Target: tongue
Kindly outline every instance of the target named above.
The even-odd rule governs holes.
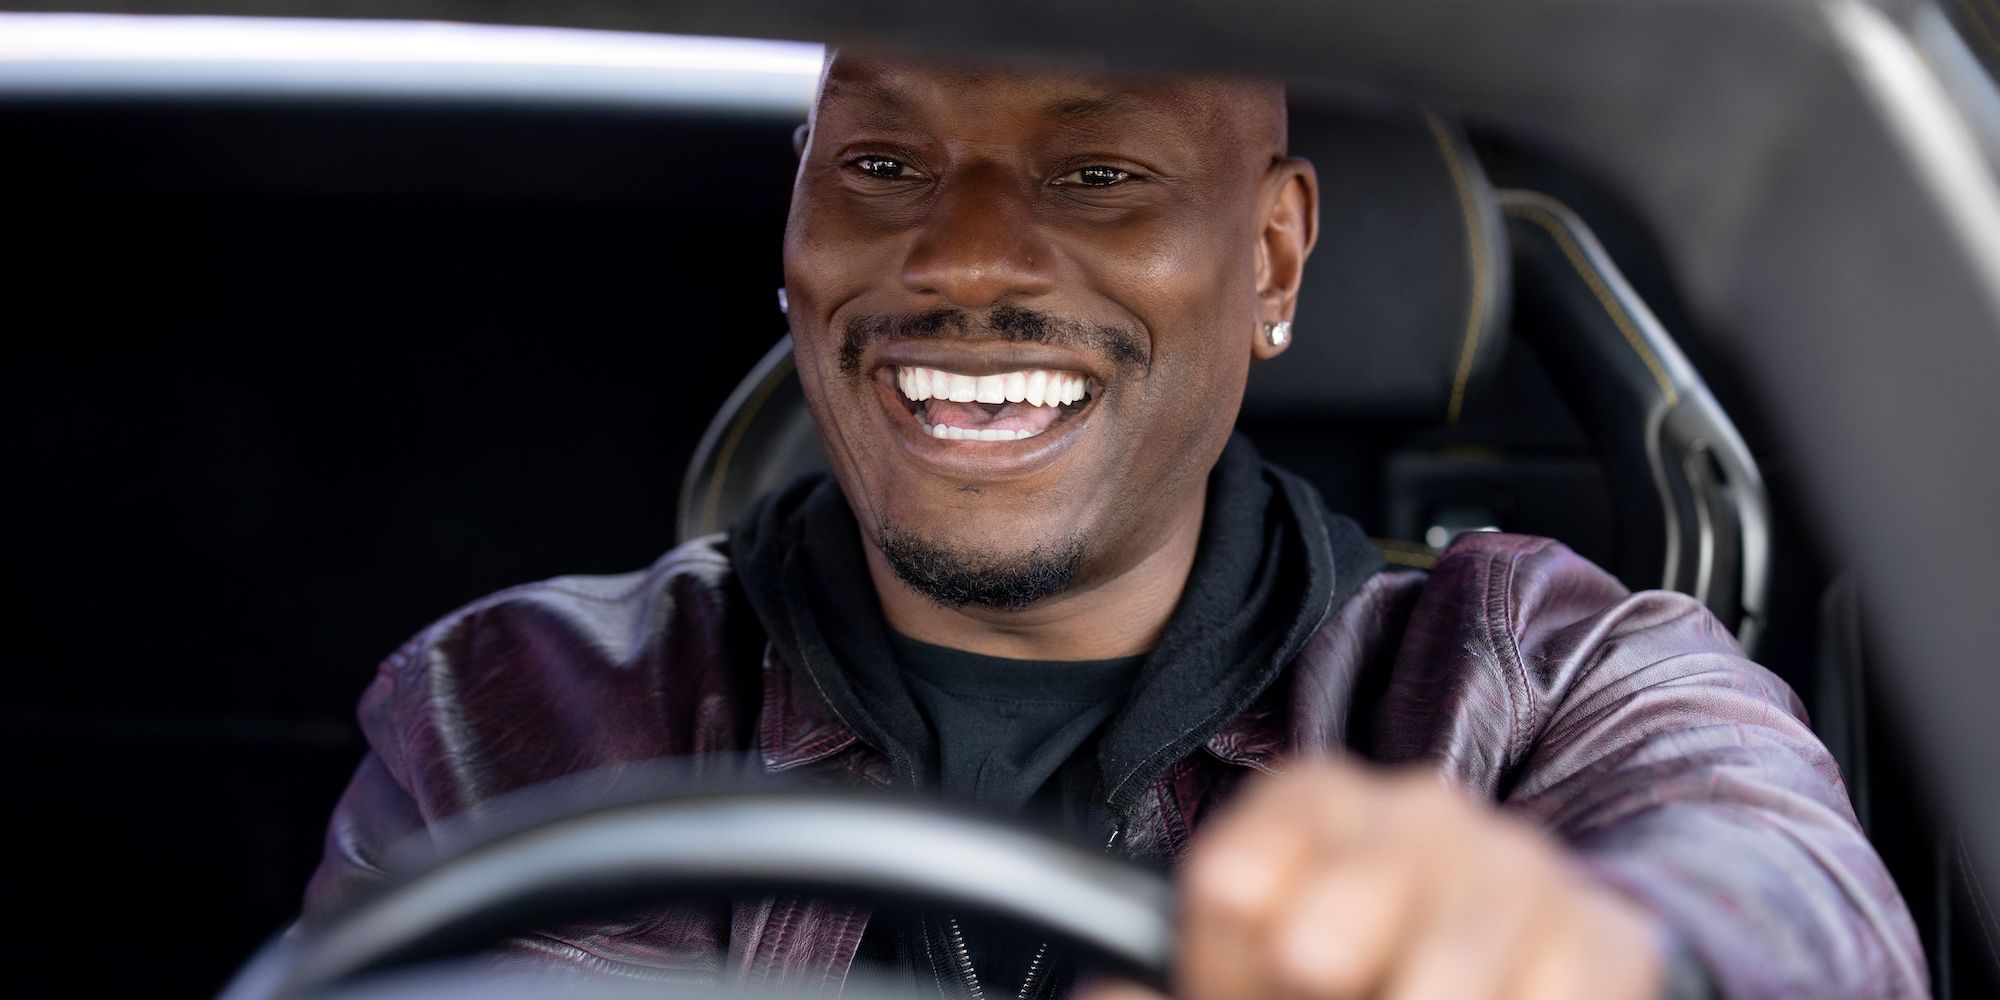
[[[969,429],[984,429],[1038,432],[1045,430],[1060,416],[1061,408],[1054,406],[1037,406],[1024,402],[989,404],[973,402],[955,402],[933,398],[925,403],[925,422],[934,426],[941,425]]]

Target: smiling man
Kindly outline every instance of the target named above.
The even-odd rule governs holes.
[[[1268,84],[1216,80],[1124,81],[1048,72],[972,70],[845,54],[830,61],[801,155],[784,255],[799,378],[834,472],[767,496],[727,535],[692,542],[632,577],[563,579],[501,593],[445,618],[389,658],[362,705],[372,751],[336,812],[307,908],[319,909],[371,879],[385,844],[510,789],[585,768],[664,756],[738,761],[845,785],[916,787],[1005,812],[1029,811],[1118,851],[1175,866],[1183,893],[1177,993],[1189,997],[1401,997],[1916,996],[1926,987],[1910,917],[1855,822],[1833,766],[1792,696],[1689,597],[1636,594],[1550,540],[1481,533],[1457,541],[1430,573],[1387,569],[1360,530],[1231,434],[1253,358],[1282,365],[1303,266],[1317,233],[1314,169],[1287,154],[1283,91]],[[636,976],[726,975],[832,993],[858,958],[908,972],[922,993],[1047,997],[1070,990],[1078,971],[1045,944],[945,914],[892,918],[829,903],[763,899],[621,923],[555,929],[514,943],[529,960]]]

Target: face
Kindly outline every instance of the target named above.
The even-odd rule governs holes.
[[[1283,156],[1282,96],[1270,86],[1218,81],[1128,81],[1053,74],[967,70],[841,54],[832,61],[805,140],[784,247],[789,310],[801,383],[832,465],[869,541],[904,581],[944,605],[1020,608],[1130,570],[1161,543],[1164,526],[1199,522],[1204,482],[1234,423],[1250,363],[1264,322],[1289,319],[1298,270],[1313,237],[1311,168]]]

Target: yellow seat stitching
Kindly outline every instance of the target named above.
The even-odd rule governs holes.
[[[1372,538],[1371,541],[1380,549],[1388,562],[1417,568],[1428,569],[1435,566],[1439,552],[1429,546],[1397,539],[1381,538]]]
[[[1510,215],[1541,226],[1554,238],[1574,268],[1584,280],[1598,302],[1620,331],[1627,343],[1647,368],[1665,396],[1669,406],[1678,405],[1678,393],[1659,360],[1645,343],[1626,311],[1619,307],[1614,297],[1558,219],[1540,207],[1523,205],[1508,205],[1503,209]]]
[[[715,521],[720,505],[723,486],[735,452],[752,421],[781,382],[796,368],[792,358],[788,353],[784,363],[777,366],[766,377],[732,423],[729,433],[720,449],[704,503],[700,535],[716,530]]]
[[[1425,109],[1424,118],[1444,156],[1461,209],[1471,267],[1471,301],[1463,343],[1448,406],[1447,421],[1451,426],[1459,423],[1474,360],[1477,354],[1484,321],[1487,276],[1483,242],[1479,238],[1479,218],[1470,183],[1443,121],[1433,111]]]

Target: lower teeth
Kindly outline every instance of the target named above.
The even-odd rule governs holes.
[[[1042,432],[1038,430],[982,429],[963,428],[946,425],[935,425],[923,424],[920,420],[920,425],[926,433],[935,438],[949,440],[1009,441],[1034,437]]]

